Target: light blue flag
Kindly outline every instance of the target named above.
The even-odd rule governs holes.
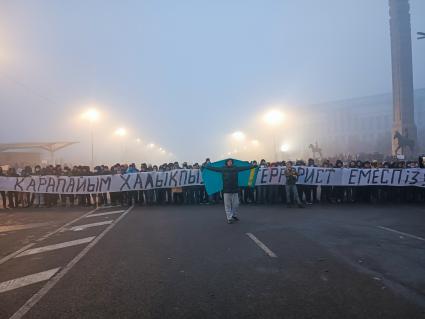
[[[223,184],[222,175],[220,172],[216,172],[206,169],[202,169],[202,178],[204,182],[206,190],[209,195],[219,192],[223,189]],[[253,168],[250,170],[243,171],[238,173],[238,185],[242,187],[249,186],[254,187],[256,178],[258,172],[258,168]],[[250,162],[233,159],[233,165],[239,167],[250,166]],[[210,166],[217,167],[224,167],[228,159],[218,161],[210,164]]]

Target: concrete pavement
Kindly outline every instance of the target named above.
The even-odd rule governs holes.
[[[425,208],[418,206],[395,206],[349,205],[315,206],[304,209],[290,209],[280,206],[241,206],[241,221],[230,225],[226,224],[222,206],[212,206],[191,206],[137,207],[125,211],[120,208],[110,208],[93,212],[33,246],[27,252],[0,265],[0,317],[8,318],[15,314],[15,318],[188,318],[425,318],[425,240]],[[41,280],[24,286],[18,286],[32,280]]]

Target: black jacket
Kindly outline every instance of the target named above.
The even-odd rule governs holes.
[[[217,167],[207,166],[203,168],[213,171],[222,173],[223,185],[223,193],[238,193],[239,188],[238,185],[238,173],[242,171],[249,170],[255,166],[239,167],[234,166],[228,167],[229,166],[221,167]]]

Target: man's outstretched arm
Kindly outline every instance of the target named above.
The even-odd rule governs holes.
[[[205,166],[204,165],[204,169],[206,169],[216,172],[221,172],[225,169],[221,167]]]
[[[241,172],[239,171],[244,171],[248,170],[259,167],[256,165],[249,165],[251,166],[239,167],[235,167],[236,171]]]

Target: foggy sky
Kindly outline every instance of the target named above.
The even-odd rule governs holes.
[[[272,105],[290,107],[332,100],[391,92],[391,67],[388,0],[274,0],[256,1],[242,0],[204,1],[200,0],[164,1],[103,1],[99,0],[49,1],[0,0],[0,103],[1,111],[0,142],[19,142],[65,140],[82,141],[64,154],[74,160],[89,161],[89,125],[82,123],[79,114],[89,105],[94,105],[103,113],[101,121],[95,126],[96,161],[118,161],[122,150],[142,157],[144,150],[136,154],[134,139],[139,136],[145,143],[155,142],[180,160],[202,160],[205,156],[219,157],[230,147],[224,143],[226,136],[233,131],[242,130],[252,138],[258,138],[265,132],[260,125],[254,125],[255,119]],[[411,0],[414,83],[415,88],[425,88],[425,40],[416,41],[416,31],[425,31],[425,0]],[[121,125],[130,131],[125,142],[117,140],[111,133]]]

